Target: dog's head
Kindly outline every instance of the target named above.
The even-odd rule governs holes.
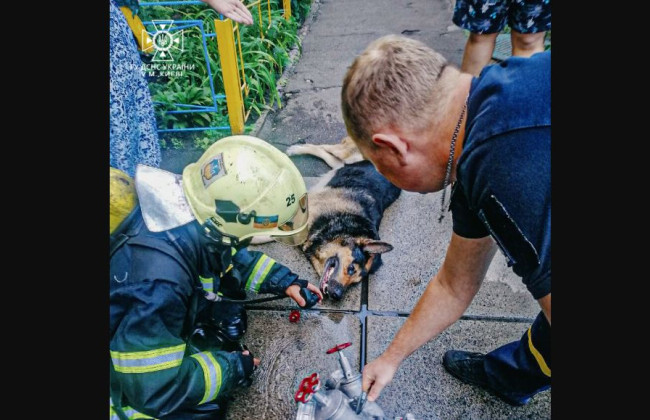
[[[319,286],[323,294],[331,297],[336,300],[341,300],[348,286],[359,282],[378,269],[381,264],[381,254],[392,250],[393,246],[388,243],[367,238],[352,238],[348,237],[329,242],[319,247],[310,257],[311,262],[320,277],[320,282]]]

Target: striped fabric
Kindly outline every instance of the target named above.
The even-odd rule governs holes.
[[[203,352],[192,355],[191,357],[196,359],[200,365],[203,371],[205,390],[203,398],[199,403],[199,405],[216,398],[220,390],[222,382],[222,374],[221,367],[212,354],[208,352]]]
[[[147,415],[143,414],[128,406],[124,406],[126,407],[122,407],[122,410],[127,417],[132,420],[139,419],[151,419],[156,420],[156,419]],[[110,399],[110,403],[109,420],[121,420],[117,414],[114,408],[113,409],[112,399]]]
[[[275,260],[271,258],[266,255],[262,255],[256,264],[253,270],[249,276],[246,283],[246,289],[250,290],[258,293],[263,282],[266,278],[272,267],[275,262]]]
[[[110,351],[114,367],[116,372],[125,373],[144,373],[153,372],[180,366],[185,352],[186,344],[181,344],[176,346],[147,351],[131,352],[126,352]]]
[[[533,344],[531,334],[531,328],[529,328],[527,332],[528,338],[529,349],[532,354],[536,360],[541,370],[547,377],[551,377],[551,370],[548,366],[541,353],[537,350]]]
[[[203,290],[207,291],[208,292],[214,292],[214,287],[213,278],[205,278],[201,276],[199,276],[199,278],[201,282]]]

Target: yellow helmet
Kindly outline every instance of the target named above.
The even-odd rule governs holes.
[[[208,148],[197,162],[188,165],[183,169],[182,184],[186,199],[196,219],[202,224],[208,223],[215,227],[222,235],[242,241],[253,236],[265,236],[269,235],[278,241],[292,245],[302,244],[307,238],[308,203],[306,187],[302,176],[297,168],[287,155],[265,141],[251,136],[237,135],[221,139]]]
[[[113,233],[114,231],[132,210],[138,201],[133,179],[121,170],[111,167],[110,168],[109,190],[110,194],[110,233]]]

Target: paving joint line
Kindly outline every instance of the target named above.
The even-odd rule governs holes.
[[[361,298],[360,296],[361,304],[361,309],[358,313],[358,317],[360,321],[361,326],[360,337],[360,370],[362,370],[365,365],[367,349],[367,320],[368,312],[367,308],[368,302],[368,276],[362,281],[361,288]]]
[[[356,315],[364,323],[368,316],[392,317],[405,318],[410,316],[410,312],[391,311],[371,310],[367,309],[367,295],[365,300],[361,299],[361,310],[328,308],[320,308],[300,309],[312,313],[339,313],[352,315]],[[479,315],[474,315],[468,314],[460,316],[460,320],[482,321],[493,322],[530,323],[534,322],[534,318],[527,317],[507,316]],[[245,309],[265,311],[286,311],[300,308],[292,307],[251,306],[245,305]],[[367,334],[364,327],[361,332]]]

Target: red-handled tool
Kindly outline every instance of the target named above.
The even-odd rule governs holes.
[[[352,343],[351,342],[347,342],[335,346],[327,350],[326,354],[331,354],[335,352],[340,351],[350,346],[351,346]]]
[[[347,348],[353,343],[347,342],[335,346],[326,351],[327,354],[331,354],[337,352],[339,356],[339,360],[346,380],[350,381],[360,375],[359,373],[355,373],[352,369],[350,364],[345,355],[342,351]]]

